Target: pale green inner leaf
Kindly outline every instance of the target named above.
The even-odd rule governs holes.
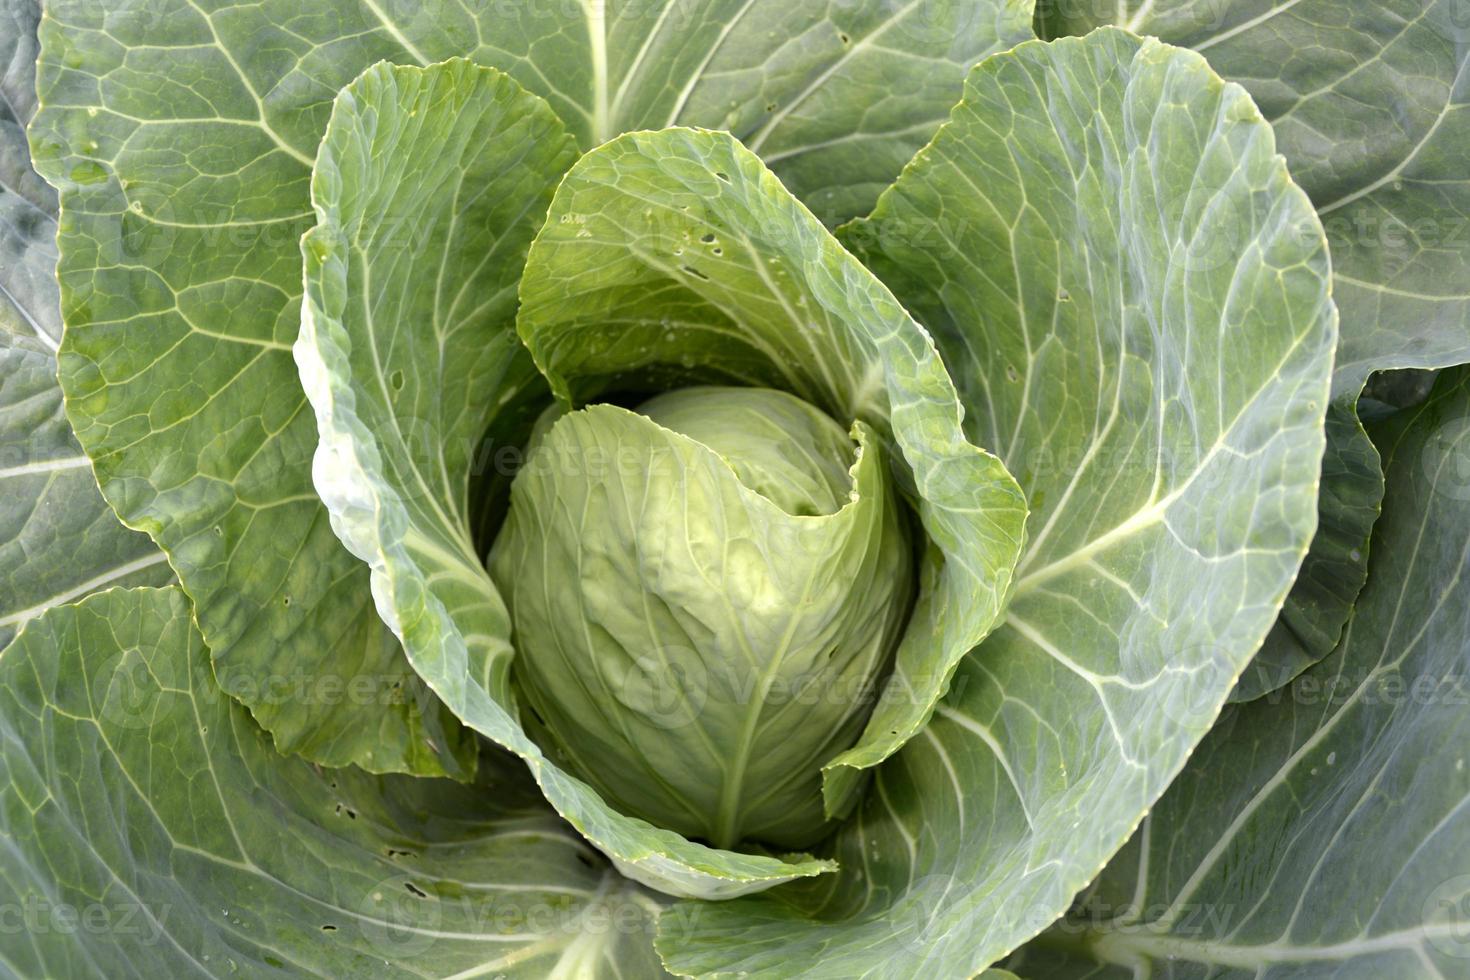
[[[546,225],[535,241],[522,282],[518,330],[561,398],[582,401],[608,390],[664,388],[709,380],[787,389],[844,424],[862,419],[884,438],[894,475],[930,542],[921,564],[917,606],[904,633],[883,695],[857,744],[826,765],[824,787],[830,812],[845,808],[865,770],[887,758],[925,725],[959,658],[992,629],[1010,587],[1026,514],[1014,482],[996,458],[965,439],[955,389],[930,340],[889,293],[779,182],[757,157],[726,134],[674,129],[620,137],[579,160],[559,189]]]

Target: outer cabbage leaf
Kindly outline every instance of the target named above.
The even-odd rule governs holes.
[[[89,460],[81,452],[65,419],[53,352],[60,337],[60,313],[54,276],[55,194],[32,170],[23,127],[35,109],[35,49],[39,6],[28,0],[0,0],[0,207],[0,649],[4,648],[20,626],[52,606],[104,587],[121,584],[163,585],[172,577],[162,555],[145,537],[120,525],[97,490]]]
[[[1470,26],[1462,0],[1408,0],[1346,5],[1330,0],[1161,0],[1111,9],[1108,3],[1080,4],[1057,0],[1040,25],[1047,33],[1079,33],[1112,21],[1202,53],[1223,77],[1241,80],[1272,124],[1292,174],[1313,199],[1329,237],[1334,263],[1334,295],[1343,315],[1335,391],[1355,395],[1371,372],[1388,368],[1445,366],[1470,360],[1470,296],[1462,286],[1470,277],[1470,181],[1460,163],[1470,149],[1470,96],[1465,65],[1470,59]]]
[[[328,770],[279,754],[244,709],[219,690],[185,596],[172,589],[112,590],[51,611],[30,623],[0,660],[0,888],[7,897],[8,922],[25,923],[0,951],[0,971],[21,976],[107,977],[364,976],[403,978],[467,975],[537,978],[662,977],[649,937],[659,904],[606,865],[549,811],[514,759],[489,758],[478,784]]]
[[[32,170],[24,129],[36,109],[35,84],[36,31],[41,5],[35,0],[0,0],[0,330],[35,338],[54,351],[61,336],[58,293],[54,273],[56,259],[55,240],[56,193]]]
[[[30,129],[39,171],[61,192],[60,277],[67,334],[60,366],[72,421],[109,501],[129,526],[150,531],[168,553],[193,601],[221,678],[287,750],[327,763],[424,773],[463,772],[473,762],[464,739],[409,668],[396,641],[368,608],[368,572],[335,538],[308,476],[317,434],[288,351],[298,332],[302,274],[297,239],[312,224],[308,175],[337,90],[378,60],[425,63],[459,55],[507,70],[531,91],[551,99],[585,148],[623,129],[679,122],[734,127],[747,134],[835,220],[867,207],[956,98],[965,66],[1028,31],[1030,0],[908,0],[870,4],[792,4],[784,0],[662,0],[463,4],[446,0],[279,0],[220,6],[176,0],[76,0],[54,8],[41,26],[40,111]],[[397,693],[372,707],[314,697],[275,698],[267,692],[328,676]]]
[[[1196,746],[1275,617],[1311,536],[1335,327],[1324,244],[1306,197],[1289,181],[1266,126],[1241,88],[1225,84],[1196,55],[1110,29],[1079,40],[1024,44],[977,67],[951,120],[865,221],[845,235],[933,335],[951,367],[976,441],[996,447],[1033,503],[1028,541],[1004,624],[961,663],[948,696],[923,734],[879,770],[864,807],[836,840],[843,875],[827,887],[797,886],[707,909],[693,929],[660,928],[659,947],[674,972],[904,976],[979,970],[1045,927],[1123,843]]]
[[[1100,24],[1113,22],[1201,52],[1222,76],[1243,83],[1272,124],[1293,176],[1313,199],[1328,235],[1334,266],[1333,295],[1342,315],[1329,450],[1324,466],[1321,529],[1280,623],[1261,650],[1261,664],[1244,677],[1236,698],[1257,697],[1332,651],[1366,574],[1368,539],[1382,493],[1382,476],[1374,448],[1352,416],[1359,391],[1371,372],[1390,368],[1447,366],[1470,359],[1470,224],[1470,184],[1460,163],[1470,150],[1470,25],[1462,0],[1397,0],[1364,5],[1321,0],[1155,0],[1139,3],[1050,0],[1038,8],[1037,27],[1044,36],[1085,32]]]
[[[521,727],[509,683],[510,620],[474,543],[470,501],[472,466],[482,431],[515,431],[526,402],[550,397],[514,331],[515,291],[527,250],[575,148],[548,106],[500,72],[460,60],[426,68],[378,66],[342,91],[319,155],[312,189],[320,223],[305,238],[307,302],[296,356],[322,435],[315,465],[316,484],[344,544],[369,565],[379,612],[402,642],[412,666],[464,723],[524,757],[553,806],[633,877],[682,894],[715,897],[822,872],[828,864],[715,850],[617,813],[590,787],[549,761]]]
[[[1327,439],[1318,504],[1319,523],[1308,554],[1277,621],[1231,694],[1231,701],[1247,701],[1276,691],[1335,648],[1347,617],[1367,577],[1368,536],[1379,514],[1384,484],[1379,454],[1363,429],[1353,397],[1339,397],[1329,405],[1325,430]]]
[[[839,812],[864,774],[923,729],[962,655],[993,628],[1006,599],[1024,531],[1026,510],[1015,482],[996,458],[967,441],[960,427],[963,410],[931,340],[876,279],[841,246],[754,155],[726,134],[676,129],[621,137],[581,158],[557,191],[548,219],[533,245],[521,284],[520,334],[561,399],[580,402],[606,390],[657,389],[703,380],[781,388],[824,410],[841,424],[863,420],[891,444],[885,453],[929,540],[920,565],[917,605],[901,638],[885,690],[856,745],[824,765],[824,794],[829,812]]]
[[[1435,372],[1417,368],[1374,373],[1358,400],[1342,392],[1329,408],[1319,510],[1319,528],[1280,618],[1231,695],[1231,701],[1245,701],[1274,693],[1335,648],[1347,617],[1367,576],[1368,536],[1379,513],[1384,485],[1380,456],[1364,429],[1358,413],[1381,416],[1418,405],[1428,396]]]
[[[1463,977],[1470,950],[1470,719],[1466,666],[1470,663],[1470,372],[1457,368],[1443,377],[1432,400],[1373,431],[1388,465],[1388,491],[1375,535],[1369,579],[1338,649],[1287,687],[1280,704],[1263,701],[1229,708],[1122,854],[1082,896],[1071,914],[1016,957],[1012,967],[1033,978],[1158,976],[1170,978]]]
[[[965,72],[986,55],[1030,37],[1034,0],[822,0],[800,3],[783,0],[576,0],[570,3],[513,5],[514,14],[485,25],[481,48],[465,51],[446,38],[465,12],[407,0],[389,0],[384,6],[425,63],[459,53],[506,70],[532,92],[545,96],[586,150],[626,131],[691,125],[731,131],[764,158],[787,186],[830,224],[867,211],[914,153],[934,133],[957,98]]]
[[[98,492],[89,461],[76,444],[63,412],[61,389],[56,385],[54,355],[38,342],[0,332],[0,649],[4,648],[20,627],[51,607],[114,585],[162,585],[173,577],[162,554],[145,536],[121,526]]]

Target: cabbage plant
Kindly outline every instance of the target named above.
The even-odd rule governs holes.
[[[1465,0],[1413,0],[1361,9],[1321,0],[1120,3],[1007,0],[495,2],[0,0],[0,961],[0,974],[21,976],[854,977],[1470,976],[1470,779],[1465,756],[1470,582],[1470,262]]]

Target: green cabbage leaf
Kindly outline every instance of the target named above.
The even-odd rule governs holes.
[[[0,972],[7,975],[731,978],[1452,976],[1463,961],[1467,893],[1463,703],[1467,378],[1465,192],[1464,32],[1457,0],[1404,0],[1362,9],[1316,0],[1072,4],[1066,0],[574,0],[570,3],[108,0],[0,1],[0,893]]]

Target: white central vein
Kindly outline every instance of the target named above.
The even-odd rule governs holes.
[[[89,466],[89,459],[85,456],[77,456],[50,460],[38,461],[16,465],[11,467],[0,468],[0,480],[14,477],[83,468]]]
[[[53,607],[97,590],[108,583],[164,562],[166,556],[161,552],[156,552],[143,558],[122,564],[48,598],[37,604],[0,618],[0,627],[21,625],[38,616]]]
[[[609,77],[607,52],[606,0],[581,0],[587,23],[589,42],[589,54],[592,70],[592,93],[593,97],[592,126],[592,137],[594,144],[601,144],[610,139],[612,135],[608,95]]]
[[[428,65],[432,60],[421,51],[404,35],[399,27],[389,18],[374,0],[364,0],[365,5],[381,23],[385,31],[402,47],[422,65]]]

